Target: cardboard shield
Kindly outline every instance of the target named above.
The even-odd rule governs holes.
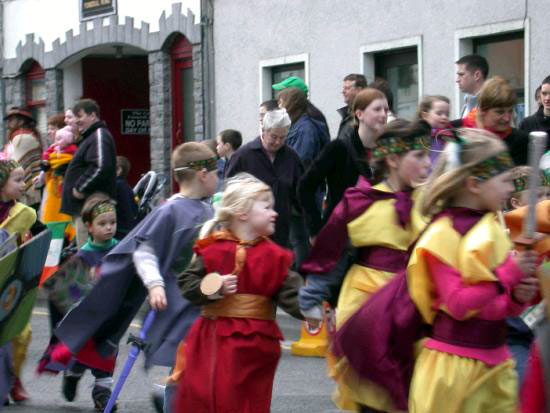
[[[0,348],[21,332],[30,319],[36,296],[40,278],[46,259],[52,235],[50,229],[41,233],[0,259]]]

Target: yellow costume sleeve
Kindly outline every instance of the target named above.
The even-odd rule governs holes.
[[[507,257],[511,249],[512,245],[504,230],[497,221],[495,213],[487,213],[462,237],[453,227],[453,223],[451,217],[443,217],[432,223],[418,241],[412,254],[407,269],[407,276],[410,294],[417,307],[427,323],[432,323],[436,313],[433,307],[435,296],[435,288],[425,258],[427,253],[437,258],[445,264],[458,270],[466,283],[473,284],[484,281],[496,281],[497,279],[492,270],[502,263]]]
[[[35,210],[21,203],[17,202],[10,210],[7,218],[0,224],[0,228],[4,229],[10,233],[18,233],[22,239],[27,232],[28,232],[36,220],[36,214]]]

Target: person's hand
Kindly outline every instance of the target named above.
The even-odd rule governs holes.
[[[538,278],[534,277],[526,277],[518,284],[512,288],[512,295],[515,301],[522,304],[527,303],[533,300],[538,292],[539,282]]]
[[[320,325],[322,320],[317,319],[313,318],[305,318],[305,320],[309,327],[313,328],[311,329],[315,329],[319,328]]]
[[[309,239],[310,245],[313,246],[315,242],[316,238],[316,236],[310,236]]]
[[[223,281],[223,286],[222,291],[224,296],[226,295],[235,294],[237,291],[237,277],[236,275],[228,274],[230,275],[225,275],[221,276],[221,277]]]
[[[78,191],[74,188],[73,187],[72,192],[73,196],[76,198],[81,200],[85,198],[85,194]]]
[[[163,286],[158,285],[149,289],[149,303],[154,310],[159,311],[164,310],[167,306],[167,301],[165,293],[165,290]]]
[[[526,250],[518,253],[515,258],[518,265],[525,275],[525,277],[531,277],[536,271],[538,255],[536,251],[530,250]]]

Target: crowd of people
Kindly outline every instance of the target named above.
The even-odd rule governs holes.
[[[282,335],[275,320],[275,305],[315,327],[324,319],[323,301],[336,308],[336,327],[328,360],[329,374],[338,384],[332,399],[340,409],[367,412],[517,412],[546,412],[550,407],[548,376],[550,372],[550,329],[541,282],[550,230],[550,171],[527,165],[530,131],[550,131],[550,76],[541,81],[537,112],[517,124],[514,113],[517,96],[509,80],[490,74],[485,58],[470,54],[456,61],[458,85],[465,97],[460,119],[450,120],[450,99],[440,95],[423,96],[414,119],[401,119],[394,114],[392,91],[382,78],[369,84],[362,74],[349,74],[343,78],[341,122],[332,136],[324,115],[310,102],[306,82],[294,76],[272,86],[277,98],[260,104],[258,136],[243,144],[241,132],[228,128],[209,141],[184,143],[173,149],[170,168],[179,189],[139,222],[133,193],[125,180],[130,166],[127,159],[116,155],[115,143],[95,101],[83,98],[63,114],[48,119],[49,146],[44,152],[31,113],[23,108],[12,108],[6,116],[10,136],[0,166],[0,228],[18,234],[20,243],[53,222],[67,222],[66,239],[77,247],[42,286],[47,293],[53,334],[38,367],[38,373],[63,371],[62,392],[67,401],[74,401],[82,374],[89,369],[96,379],[91,395],[96,410],[104,411],[110,398],[118,344],[146,299],[154,320],[147,332],[146,366],[158,365],[170,368],[160,412],[269,412]],[[28,398],[21,381],[21,368],[31,336],[30,323],[13,341],[11,400],[18,402]],[[537,237],[526,239],[522,234],[530,192],[539,197],[536,207]],[[530,189],[532,175],[540,176],[540,186]]]

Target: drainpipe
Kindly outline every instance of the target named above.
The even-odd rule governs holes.
[[[204,139],[212,138],[215,134],[215,104],[214,100],[215,92],[214,81],[215,77],[214,62],[213,17],[214,19],[214,0],[201,0],[201,38],[202,50],[203,96],[204,130]]]
[[[0,110],[2,115],[0,120],[1,132],[0,142],[2,147],[5,145],[5,141],[6,133],[4,125],[3,116],[6,112],[6,103],[5,80],[3,75],[4,61],[4,35],[3,28],[4,6],[3,2],[0,2]]]

